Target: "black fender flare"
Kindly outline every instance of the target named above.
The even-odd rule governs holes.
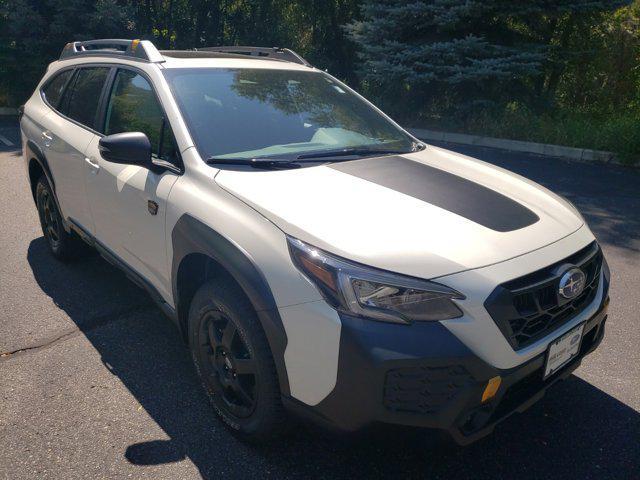
[[[55,194],[56,188],[54,178],[45,155],[37,144],[32,140],[28,140],[26,144],[26,155],[30,162],[35,160],[39,164],[45,175]]]
[[[29,160],[28,167],[29,173],[31,168],[31,162],[36,161],[44,173],[54,194],[53,197],[59,212],[60,212],[64,229],[68,232],[70,231],[69,224],[62,211],[57,195],[55,180],[46,157],[40,147],[33,140],[28,140],[25,145],[25,157]],[[35,189],[32,188],[32,195],[35,203],[37,204],[36,194]],[[31,178],[28,179],[31,183]]]
[[[287,345],[287,336],[272,293],[265,277],[248,253],[235,243],[199,220],[185,213],[178,219],[171,233],[173,250],[172,267],[172,292],[179,322],[185,312],[179,312],[181,304],[178,285],[178,274],[182,261],[190,254],[201,254],[212,259],[230,274],[242,289],[254,307],[269,344],[274,360],[282,393],[288,397],[290,392],[284,357],[284,352]]]

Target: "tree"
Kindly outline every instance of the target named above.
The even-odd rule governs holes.
[[[4,1],[0,4],[0,88],[5,96],[5,102],[10,105],[18,105],[26,100],[43,74],[48,63],[58,58],[63,47],[69,41],[111,37],[128,37],[135,26],[130,17],[129,5],[115,0],[16,0]]]
[[[355,46],[347,37],[341,26],[354,18],[357,12],[358,0],[71,0],[0,0],[0,103],[17,105],[25,101],[44,72],[47,64],[56,59],[66,42],[99,38],[142,38],[152,40],[159,49],[188,49],[202,46],[235,45],[281,46],[292,48],[306,56],[318,66],[354,83],[353,64]]]
[[[633,5],[609,13],[605,12],[598,15],[596,21],[585,21],[580,18],[574,19],[572,33],[565,35],[565,43],[562,49],[557,48],[554,59],[561,73],[554,78],[555,83],[547,85],[556,102],[563,107],[581,111],[588,111],[607,115],[617,112],[640,112],[640,99],[638,87],[640,83],[640,70],[637,63],[640,58],[640,2],[636,1]]]
[[[561,0],[536,0],[528,2],[515,2],[503,0],[434,0],[430,1],[368,0],[362,6],[362,19],[346,26],[349,36],[359,45],[361,56],[360,73],[368,88],[383,101],[385,107],[407,118],[407,113],[425,110],[424,115],[444,112],[461,116],[476,108],[502,104],[515,99],[529,104],[545,85],[553,84],[552,74],[546,77],[546,71],[561,66],[550,57],[554,42],[561,47],[553,50],[556,55],[562,51],[562,28],[573,17],[587,18],[592,14],[615,9],[627,1]],[[416,110],[415,105],[425,106]]]

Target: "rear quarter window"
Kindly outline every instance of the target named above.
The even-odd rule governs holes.
[[[74,71],[72,70],[66,70],[52,77],[42,89],[42,94],[47,103],[53,108],[58,109],[65,88]]]

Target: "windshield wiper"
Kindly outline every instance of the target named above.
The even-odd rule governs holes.
[[[353,148],[346,148],[340,149],[299,155],[295,158],[299,160],[305,159],[328,158],[336,158],[348,156],[358,156],[381,155],[407,153],[400,150],[365,149]]]
[[[331,159],[338,158],[342,161],[349,160],[340,158],[340,157],[388,155],[410,153],[424,149],[426,145],[413,142],[411,151],[407,151],[400,149],[376,149],[360,147],[348,147],[340,149],[328,150],[298,155],[295,159],[260,157],[249,158],[233,157],[211,157],[206,160],[207,165],[233,165],[250,166],[254,168],[271,169],[285,169],[300,168],[303,163],[313,163],[317,159]]]
[[[283,169],[300,168],[301,164],[291,161],[282,159],[264,158],[260,157],[252,158],[235,158],[215,157],[211,157],[206,160],[207,165],[231,165],[250,166],[254,168],[271,169]]]
[[[350,156],[367,156],[382,155],[403,154],[412,153],[424,149],[424,144],[413,144],[411,150],[409,151],[398,149],[376,149],[370,148],[350,147],[339,149],[303,154],[296,157],[297,160],[323,158],[336,158]]]

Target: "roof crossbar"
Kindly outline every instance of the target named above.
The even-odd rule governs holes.
[[[125,56],[150,62],[163,62],[164,59],[152,42],[147,40],[107,39],[70,42],[64,48],[60,56],[60,60],[78,56]]]
[[[307,66],[311,66],[311,64],[298,54],[290,49],[278,47],[264,47],[242,46],[219,46],[215,47],[208,47],[194,48],[195,51],[213,52],[229,54],[252,56],[253,57],[274,59],[301,64]]]

